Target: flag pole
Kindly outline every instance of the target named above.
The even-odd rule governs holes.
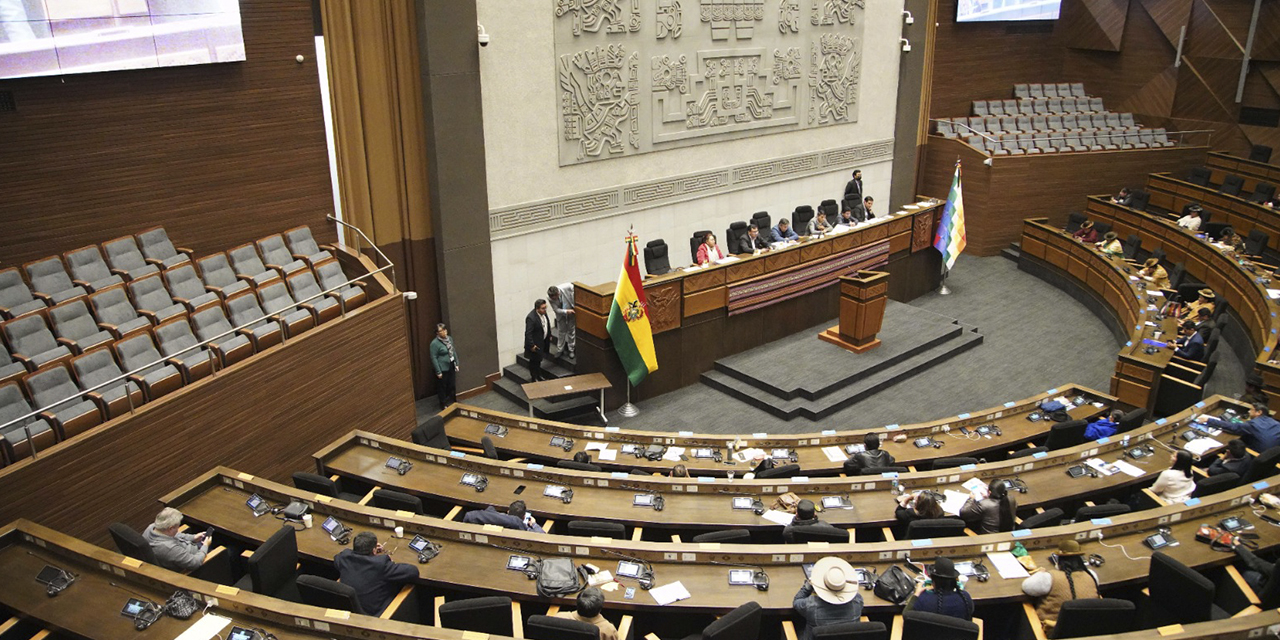
[[[947,295],[951,294],[951,290],[946,286],[946,280],[949,270],[944,265],[942,270],[942,274],[940,283],[940,287],[938,291],[939,295]]]
[[[640,411],[638,407],[631,402],[631,389],[632,387],[629,378],[626,383],[626,402],[618,410],[618,414],[624,417],[629,418],[637,416]]]

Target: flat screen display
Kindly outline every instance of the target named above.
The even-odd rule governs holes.
[[[0,0],[0,79],[71,74],[242,61],[246,59],[241,23],[239,0]]]
[[[959,0],[957,7],[956,23],[975,22],[1024,21],[1049,20],[1056,20],[1059,16],[1061,0]]]

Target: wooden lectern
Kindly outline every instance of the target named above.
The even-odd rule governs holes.
[[[855,276],[839,276],[840,296],[840,307],[839,324],[820,333],[820,339],[857,353],[861,353],[879,346],[881,342],[875,337],[881,328],[887,300],[888,273],[875,271],[859,271]]]

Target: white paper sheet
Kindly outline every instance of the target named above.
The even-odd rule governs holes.
[[[684,454],[686,450],[685,447],[669,446],[664,454],[663,459],[669,461],[680,461],[680,456]]]
[[[221,632],[221,630],[231,623],[231,619],[215,614],[208,614],[203,616],[176,638],[176,640],[209,640]]]
[[[943,511],[953,516],[958,516],[963,505],[967,502],[970,497],[968,493],[951,490],[946,490],[944,493],[946,499],[942,507]]]
[[[991,552],[987,554],[997,572],[1003,579],[1011,579],[1026,578],[1030,575],[1026,569],[1011,552]]]
[[[610,571],[604,570],[592,575],[588,578],[588,584],[591,586],[596,586],[615,581]]]
[[[716,261],[715,260],[716,264],[726,264],[738,261],[740,259],[736,256],[731,255]]]
[[[607,449],[601,449],[598,456],[599,460],[606,461],[616,461],[618,454],[618,450],[605,448]]]
[[[844,461],[847,457],[841,448],[837,446],[828,446],[822,448],[822,452],[826,455],[831,462],[839,462]]]
[[[963,482],[962,487],[968,491],[973,496],[977,499],[983,499],[989,491],[987,483],[979,478],[975,477]]]
[[[1104,476],[1112,475],[1118,470],[1099,458],[1091,458],[1085,461],[1085,464],[1094,469]]]
[[[1141,477],[1144,473],[1142,469],[1122,459],[1118,459],[1112,464],[1122,472],[1133,477]]]
[[[603,450],[608,447],[608,443],[604,442],[590,442],[586,444],[585,449],[586,451],[599,450]]]
[[[691,595],[681,582],[677,581],[672,583],[651,589],[649,593],[659,605],[665,605],[682,600],[688,599]]]
[[[791,524],[795,517],[795,515],[781,511],[770,509],[765,511],[765,512],[761,517],[774,523],[786,526]]]
[[[1270,299],[1280,299],[1280,289],[1275,289],[1267,288],[1267,292]]]
[[[1188,451],[1196,455],[1203,455],[1208,451],[1223,446],[1223,443],[1208,437],[1203,437],[1191,441],[1185,444],[1183,448]]]

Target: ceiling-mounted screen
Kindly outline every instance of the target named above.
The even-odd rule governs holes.
[[[0,79],[244,61],[245,53],[238,0],[0,0]]]
[[[1034,21],[1039,20],[1056,20],[1059,16],[1061,0],[958,0],[956,22]]]

